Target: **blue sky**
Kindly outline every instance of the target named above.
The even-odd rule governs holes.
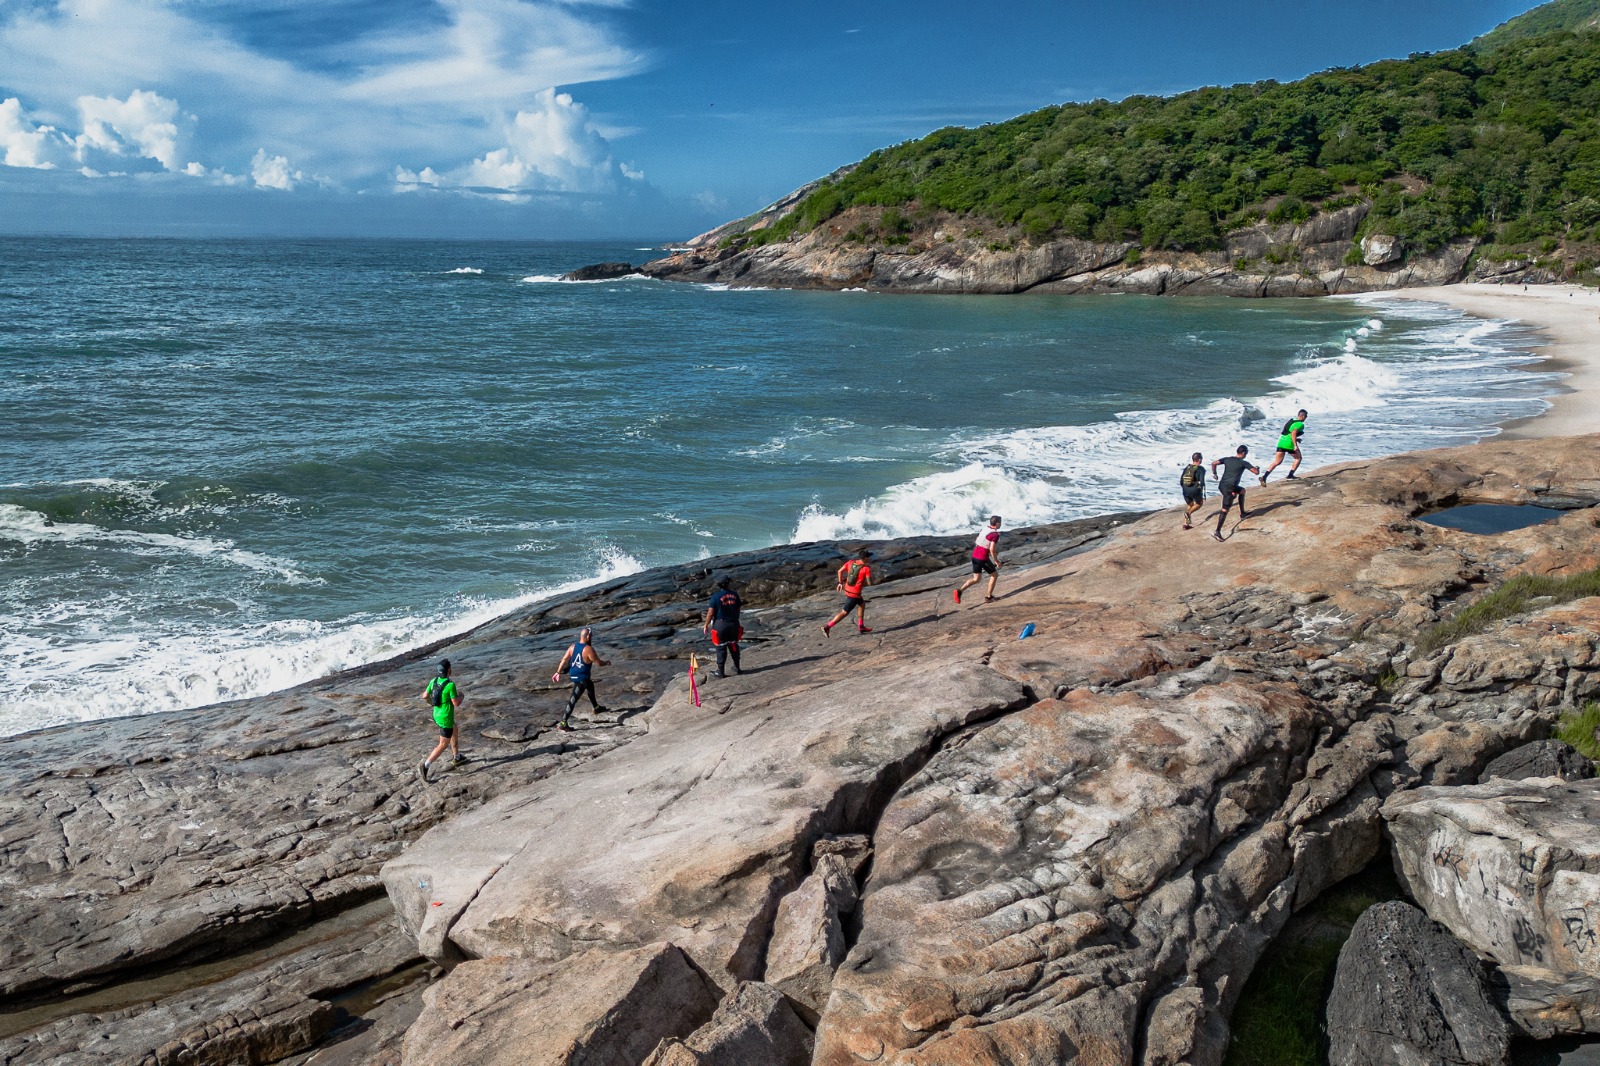
[[[1453,47],[1534,5],[1524,0],[1157,0],[879,3],[647,0],[0,0],[0,233],[257,234],[683,238],[764,205],[799,185],[879,148],[949,125],[995,121],[1050,104],[1273,78],[1287,81],[1317,70]]]

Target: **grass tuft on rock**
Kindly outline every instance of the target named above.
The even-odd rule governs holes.
[[[1600,595],[1600,567],[1592,570],[1569,576],[1522,575],[1511,579],[1462,610],[1453,617],[1424,631],[1417,640],[1416,650],[1419,655],[1426,655],[1484,630],[1494,623],[1538,609],[1587,597]]]
[[[1556,726],[1556,738],[1569,744],[1591,760],[1600,762],[1600,738],[1596,735],[1600,727],[1600,703],[1589,701],[1581,708],[1564,713]]]

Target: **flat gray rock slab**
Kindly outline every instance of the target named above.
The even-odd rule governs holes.
[[[945,733],[1026,701],[1022,687],[977,663],[934,664],[891,660],[875,662],[870,676],[839,676],[835,665],[793,673],[779,691],[732,692],[722,712],[689,704],[685,684],[675,684],[649,715],[650,734],[556,781],[496,800],[424,836],[382,870],[384,881],[406,928],[417,932],[421,951],[440,960],[507,955],[553,960],[600,942],[622,947],[667,940],[681,947],[720,984],[756,979],[779,899],[805,876],[812,844],[824,834],[858,830]]]

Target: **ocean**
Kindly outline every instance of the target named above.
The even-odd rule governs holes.
[[[1526,370],[1536,338],[1521,326],[1471,319],[1443,307],[1370,298],[1263,302],[1132,297],[950,297],[728,289],[632,279],[561,283],[559,273],[590,262],[652,258],[645,244],[400,241],[0,239],[0,374],[12,429],[0,439],[0,636],[12,694],[0,707],[0,735],[74,721],[189,707],[261,694],[449,636],[544,596],[643,568],[788,541],[962,532],[997,512],[1012,526],[1177,503],[1177,472],[1193,450],[1212,458],[1245,443],[1268,460],[1282,420],[1307,407],[1306,466],[1483,439],[1500,423],[1542,411],[1559,378]]]

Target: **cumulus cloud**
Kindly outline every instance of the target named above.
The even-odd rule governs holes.
[[[303,172],[293,169],[286,157],[279,155],[269,157],[264,149],[258,149],[252,160],[251,171],[254,183],[257,187],[287,191],[292,191],[297,184],[305,179]]]
[[[169,172],[181,170],[178,149],[180,119],[192,122],[194,116],[182,116],[176,101],[146,90],[135,90],[122,100],[111,97],[83,96],[77,102],[82,132],[75,138],[79,160],[87,163],[98,155],[154,160]]]
[[[0,163],[11,167],[42,169],[53,169],[68,157],[70,148],[67,138],[52,126],[34,124],[23,110],[17,97],[0,100]]]
[[[643,173],[615,159],[608,141],[600,132],[587,109],[569,94],[546,89],[534,94],[533,108],[520,110],[501,128],[506,144],[442,174],[428,166],[419,171],[397,168],[396,183],[413,189],[419,186],[448,189],[596,193],[615,191],[623,181],[642,181]]]

